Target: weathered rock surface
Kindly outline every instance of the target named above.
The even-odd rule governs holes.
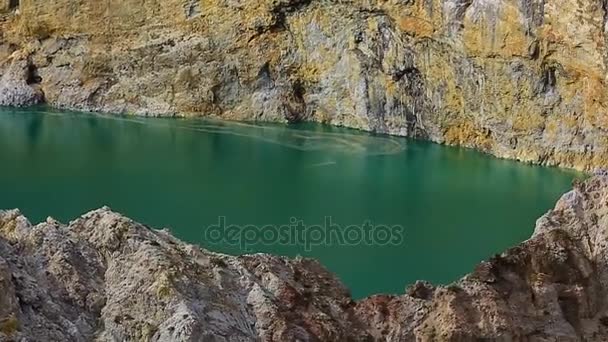
[[[31,85],[28,81],[37,76],[31,74],[30,65],[26,58],[13,57],[10,65],[5,71],[0,79],[0,106],[14,106],[18,107],[34,105],[42,101],[43,97],[40,90],[35,85]]]
[[[216,254],[179,241],[165,231],[155,231],[105,208],[91,212],[65,226],[49,218],[46,222],[33,226],[17,211],[0,211],[0,341],[7,341],[312,341],[536,341],[608,341],[608,314],[606,303],[608,283],[608,176],[598,176],[576,185],[574,190],[564,196],[553,210],[539,220],[534,235],[531,239],[480,265],[469,275],[447,287],[436,287],[420,281],[401,295],[380,295],[354,302],[343,285],[314,260],[290,259],[266,255],[232,256]]]
[[[339,337],[366,335],[348,316],[348,311],[353,305],[345,288],[316,262],[309,260],[292,260],[264,255],[233,257],[215,254],[181,242],[164,232],[151,230],[105,208],[86,214],[66,227],[51,219],[32,227],[18,211],[0,212],[0,340],[63,341],[87,341],[95,339],[102,341],[251,341],[257,339],[283,341],[294,340],[334,340]]]
[[[16,50],[31,58],[47,102],[56,107],[145,115],[213,115],[228,119],[291,121],[310,120],[473,147],[504,157],[587,170],[608,165],[608,106],[606,26],[607,7],[605,0],[326,0],[165,0],[78,1],[66,0],[4,0],[0,5],[4,10],[0,23],[0,71],[13,61],[8,56]]]

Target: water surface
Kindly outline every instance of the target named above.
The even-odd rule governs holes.
[[[239,246],[224,243],[216,244],[205,239],[204,229],[218,222],[218,217],[224,216],[229,224],[285,225],[295,218],[309,224],[323,224],[327,216],[342,227],[369,222],[404,227],[404,239],[397,245],[361,244],[353,245],[328,244],[307,249],[303,245],[257,244],[250,247],[251,251],[293,256],[299,255],[317,258],[349,286],[356,298],[375,293],[402,293],[407,285],[420,278],[437,283],[448,283],[471,271],[476,263],[530,237],[536,219],[550,208],[563,192],[568,190],[575,173],[558,169],[533,166],[497,159],[469,150],[310,124],[295,126],[238,124],[199,120],[124,118],[63,112],[40,108],[24,110],[0,110],[0,208],[19,208],[35,223],[51,216],[65,222],[95,208],[106,205],[152,227],[169,227],[178,238],[218,251],[235,254],[245,253]]]

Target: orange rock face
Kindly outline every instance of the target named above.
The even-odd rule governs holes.
[[[227,119],[279,121],[308,120],[477,148],[498,156],[538,163],[591,170],[608,165],[606,63],[606,8],[595,0],[478,0],[327,1],[305,0],[257,1],[182,0],[150,1],[136,0],[118,1],[22,0],[17,8],[1,7],[0,73],[12,63],[10,56],[16,49],[28,56],[49,104],[69,108],[142,115],[211,115]]]

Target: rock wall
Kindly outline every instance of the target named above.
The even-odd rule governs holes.
[[[48,104],[58,107],[139,115],[212,115],[228,119],[282,121],[310,120],[476,148],[506,158],[587,170],[608,165],[606,58],[606,5],[604,0],[266,0],[78,0],[21,0],[17,9],[5,9],[0,22],[0,73],[10,65],[14,51],[27,56]]]
[[[34,226],[16,210],[0,212],[0,341],[375,341],[608,341],[608,315],[606,297],[608,289],[608,176],[599,176],[575,185],[574,190],[563,196],[553,210],[539,220],[533,238],[481,264],[470,274],[452,285],[435,287],[425,282],[418,282],[401,295],[378,295],[356,302],[351,299],[348,290],[316,261],[305,259],[290,259],[266,255],[230,256],[213,253],[177,240],[166,231],[156,231],[104,208],[88,213],[66,225],[51,219]]]

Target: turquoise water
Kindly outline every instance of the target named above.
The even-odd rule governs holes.
[[[407,285],[419,279],[448,284],[471,270],[476,263],[530,237],[536,219],[550,208],[578,174],[553,168],[536,167],[497,159],[469,150],[310,124],[296,126],[238,124],[199,120],[124,118],[62,112],[40,108],[25,110],[0,110],[0,208],[19,208],[35,223],[51,216],[66,222],[91,209],[106,205],[132,218],[157,228],[169,227],[177,237],[213,250],[227,253],[262,252],[291,256],[299,255],[317,258],[349,286],[356,298],[376,293],[402,293]],[[307,225],[323,224],[327,217],[344,232],[346,225],[389,225],[392,240],[386,244],[386,229],[375,241],[351,239],[350,243],[335,240],[307,247],[301,239],[297,244],[278,241],[271,233],[264,242],[254,236],[246,251],[231,241],[220,241],[208,230],[224,216],[227,224],[264,226],[270,224],[278,226],[301,220]],[[309,228],[311,233],[309,242],[320,234],[317,228]]]

